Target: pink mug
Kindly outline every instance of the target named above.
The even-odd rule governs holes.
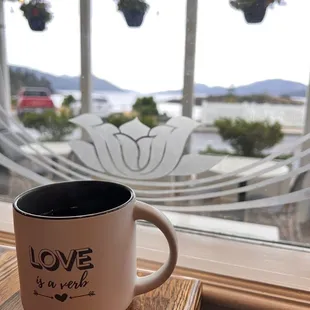
[[[126,310],[130,305],[134,296],[145,293],[154,289],[166,281],[172,273],[175,267],[177,259],[177,241],[175,232],[173,227],[166,217],[158,210],[144,203],[137,201],[133,190],[126,186],[115,183],[96,181],[76,181],[70,182],[55,183],[31,189],[17,197],[14,202],[14,223],[20,283],[21,298],[24,310],[42,309],[47,310],[105,310]],[[135,221],[140,219],[151,222],[161,230],[167,239],[171,251],[168,260],[157,272],[145,277],[137,277],[136,264],[136,225]]]

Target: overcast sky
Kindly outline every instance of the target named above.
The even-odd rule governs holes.
[[[308,82],[310,66],[310,42],[309,38],[310,20],[310,0],[287,0],[287,6],[277,6],[269,10],[263,23],[258,25],[247,25],[242,13],[231,8],[228,0],[199,0],[195,81],[212,86],[219,86],[241,85],[264,79],[279,78],[292,80],[304,83]],[[92,28],[92,54],[93,74],[124,88],[145,92],[181,88],[183,80],[183,68],[185,29],[185,0],[148,0],[151,6],[140,29],[128,29],[122,14],[117,12],[114,0],[93,0]],[[32,33],[18,8],[18,4],[6,3],[7,46],[9,63],[30,67],[57,75],[78,75],[80,71],[79,28],[79,0],[51,0],[54,18],[44,33]]]

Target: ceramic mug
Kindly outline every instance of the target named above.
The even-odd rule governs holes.
[[[86,310],[125,310],[131,303],[134,296],[145,293],[154,289],[166,281],[174,270],[177,259],[177,241],[174,228],[165,216],[155,208],[136,200],[134,191],[128,187],[115,183],[96,181],[75,181],[69,182],[55,183],[34,188],[22,194],[16,198],[13,205],[16,245],[20,282],[20,290],[22,303],[25,310],[43,309],[48,310]],[[157,271],[149,276],[137,277],[136,264],[136,226],[135,221],[141,219],[151,222],[161,230],[167,239],[170,250],[168,261]]]

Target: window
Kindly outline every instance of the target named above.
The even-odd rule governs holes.
[[[306,0],[268,3],[267,13],[263,8],[260,14],[249,5],[244,7],[225,1],[200,0],[196,11],[197,0],[145,0],[150,6],[140,20],[131,20],[124,11],[117,11],[117,1],[92,0],[91,15],[87,3],[81,2],[81,32],[79,23],[80,9],[78,0],[54,1],[45,9],[54,16],[44,24],[46,29],[32,29],[20,12],[18,3],[4,1],[6,36],[0,37],[4,54],[10,67],[3,75],[3,89],[0,108],[1,131],[0,142],[1,201],[10,201],[21,192],[36,185],[66,180],[93,178],[124,182],[135,189],[137,197],[161,209],[178,229],[180,241],[181,267],[238,278],[296,289],[309,290],[309,279],[305,277],[310,238],[309,171],[310,108],[307,96],[310,46],[304,39],[304,30],[308,28],[310,3]],[[16,96],[22,87],[43,87],[52,90],[51,98],[58,110],[16,117]],[[163,261],[165,248],[156,232],[141,222],[138,253],[141,259]],[[91,135],[84,137],[90,121],[96,124],[107,152],[101,153]],[[2,225],[11,230],[8,205],[3,203],[0,213],[5,219]],[[44,91],[28,89],[24,96],[47,96]],[[300,268],[298,272],[286,268],[292,260]],[[74,118],[80,113],[92,113],[92,118]],[[116,127],[113,136],[105,129],[112,125]],[[119,151],[111,153],[112,143],[116,143]],[[74,108],[81,97],[81,111]],[[30,53],[21,53],[25,44]],[[84,153],[81,143],[90,150]],[[261,18],[263,23],[251,24]]]
[[[23,95],[26,97],[47,97],[47,93],[43,91],[37,91],[28,90],[24,91]]]
[[[95,101],[100,104],[104,104],[108,102],[107,101],[105,98],[95,98]]]

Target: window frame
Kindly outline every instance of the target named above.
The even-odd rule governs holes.
[[[261,310],[268,309],[285,309],[289,310],[310,309],[310,277],[304,277],[310,269],[309,250],[290,246],[272,246],[272,244],[253,242],[213,235],[200,235],[185,231],[177,230],[179,245],[179,257],[177,267],[174,274],[199,279],[203,285],[203,300],[205,304],[218,304],[231,309],[257,309]],[[138,267],[155,271],[167,258],[168,249],[165,239],[156,228],[138,225],[137,232],[137,246]],[[256,265],[262,261],[266,262],[259,267]]]
[[[221,236],[200,234],[178,229],[177,233],[179,245],[179,257],[177,267],[174,274],[199,279],[203,285],[203,299],[205,303],[218,304],[235,309],[270,309],[271,304],[274,309],[310,309],[310,257],[308,249],[289,246],[284,247],[271,246],[271,244],[245,241],[234,238],[225,238]],[[137,226],[137,255],[138,267],[142,269],[155,270],[168,258],[168,246],[166,240],[159,230],[139,222]],[[10,203],[0,202],[0,244],[15,246],[13,227],[12,208]]]

